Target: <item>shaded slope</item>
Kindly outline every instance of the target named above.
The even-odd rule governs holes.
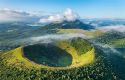
[[[26,57],[32,61],[36,62],[34,63],[42,64],[48,66],[57,67],[61,67],[70,66],[72,63],[72,56],[64,50],[54,45],[50,44],[34,44],[36,45],[32,45],[24,47],[23,49],[25,57]]]

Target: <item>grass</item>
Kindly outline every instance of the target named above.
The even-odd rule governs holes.
[[[120,48],[121,47],[125,47],[125,38],[121,38],[123,39],[116,39],[109,42],[109,44],[110,44],[115,47]]]
[[[36,68],[40,68],[40,66],[30,61],[26,58],[23,56],[23,54],[22,47],[20,47],[18,48],[14,49],[16,50],[12,50],[6,53],[2,54],[2,56],[1,56],[5,63],[7,63],[8,66],[14,66],[19,67],[23,66],[29,68],[35,67]]]
[[[81,29],[59,29],[57,30],[58,32],[56,33],[80,33],[84,34],[93,38],[93,37],[97,37],[103,35],[104,32],[103,32],[99,30],[94,30],[90,31]]]

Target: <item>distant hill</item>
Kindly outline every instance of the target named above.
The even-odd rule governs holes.
[[[97,38],[97,40],[103,43],[105,43],[109,41],[114,39],[118,39],[125,38],[125,33],[120,32],[112,30],[113,31],[109,31],[103,35]]]
[[[77,20],[73,21],[64,21],[60,23],[60,22],[55,23],[51,23],[44,26],[41,28],[48,29],[82,29],[87,30],[94,29],[94,26],[90,25],[91,24],[86,24],[80,21],[80,20]]]
[[[120,32],[112,30],[113,31],[108,31],[108,32],[94,39],[97,40],[95,41],[102,43],[111,45],[115,47],[124,47],[125,45],[125,39],[124,41],[125,37],[125,33],[124,32]]]

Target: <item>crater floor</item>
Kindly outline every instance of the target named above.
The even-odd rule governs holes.
[[[36,63],[41,64],[52,67],[63,67],[70,66],[72,63],[72,55],[68,53],[68,52],[54,45],[50,44],[47,44],[43,43],[45,44],[38,44],[27,46],[23,48],[24,54],[24,56],[28,58],[30,60]]]

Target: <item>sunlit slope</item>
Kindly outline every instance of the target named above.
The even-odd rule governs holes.
[[[97,37],[103,35],[104,32],[100,30],[91,30],[93,31],[89,30],[91,31],[80,29],[59,29],[58,28],[57,33],[81,33],[91,37]]]
[[[19,66],[28,67],[29,68],[34,67],[38,68],[40,66],[36,64],[31,62],[27,59],[25,58],[23,54],[23,50],[22,47],[18,47],[20,48],[17,48],[8,52],[4,53],[0,56],[3,62],[4,63],[8,66],[12,66],[21,67]]]
[[[3,63],[7,65],[8,66],[13,66],[21,68],[24,67],[31,69],[29,68],[36,68],[40,69],[41,68],[56,69],[65,69],[69,68],[78,67],[88,64],[92,63],[94,60],[95,56],[94,52],[94,48],[86,41],[80,38],[77,38],[79,39],[75,39],[70,41],[60,41],[57,43],[55,43],[57,47],[58,47],[68,52],[72,57],[72,64],[70,66],[62,67],[52,67],[42,64],[38,64],[33,61],[29,59],[25,56],[23,51],[23,47],[16,48],[15,50],[12,50],[8,52],[1,55],[0,58],[2,59],[1,63]],[[62,63],[64,63],[63,60]],[[52,55],[55,56],[57,55]],[[31,54],[30,52],[29,54]]]

